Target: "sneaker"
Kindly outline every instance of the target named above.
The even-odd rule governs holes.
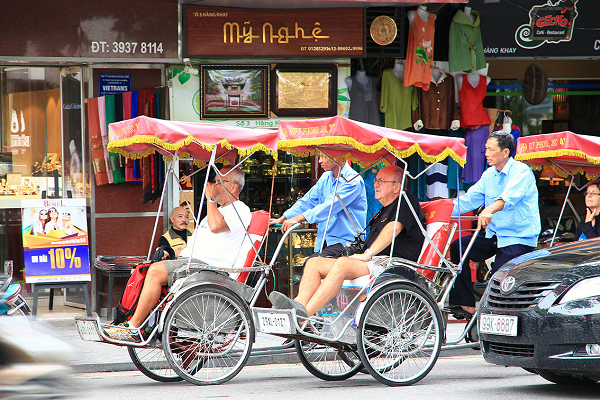
[[[103,328],[103,332],[112,339],[124,341],[137,342],[141,342],[141,336],[139,328],[133,328],[128,326],[130,325],[126,322],[118,325],[112,325],[107,328]]]
[[[295,300],[290,298],[282,293],[274,291],[269,295],[269,299],[275,309],[295,309],[297,315],[306,318],[307,314],[306,308],[299,302]]]

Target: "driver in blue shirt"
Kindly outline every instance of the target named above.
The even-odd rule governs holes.
[[[534,250],[541,230],[536,181],[533,173],[527,165],[512,158],[515,147],[514,137],[509,132],[495,131],[490,134],[485,147],[485,156],[490,167],[482,175],[479,181],[470,188],[465,195],[454,201],[453,217],[484,206],[478,217],[478,227],[483,228],[475,241],[449,296],[449,307],[444,309],[459,318],[470,319],[475,311],[475,306],[469,261],[482,262],[495,255],[495,261],[492,269],[493,273],[511,259]],[[451,246],[451,261],[458,264],[460,256],[465,250],[472,236],[469,235],[453,242]],[[459,253],[459,240],[463,251]]]
[[[303,222],[318,223],[317,236],[314,251],[318,253],[323,242],[323,255],[326,256],[330,251],[332,256],[339,256],[342,249],[347,243],[354,241],[356,232],[352,223],[347,216],[339,200],[334,194],[337,185],[337,192],[356,226],[360,231],[364,230],[366,225],[367,207],[366,191],[363,179],[345,161],[342,167],[322,154],[319,159],[319,163],[325,172],[310,190],[279,218],[270,220],[270,225],[277,224],[282,224],[281,230],[284,234],[293,224]],[[332,201],[333,207],[326,234],[325,229]]]

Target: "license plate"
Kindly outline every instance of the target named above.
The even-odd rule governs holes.
[[[517,326],[518,316],[486,314],[482,314],[479,323],[478,328],[480,333],[510,336],[517,336]]]
[[[98,333],[97,329],[97,325],[96,321],[88,321],[76,320],[77,327],[82,340],[91,341],[102,341],[102,339]]]
[[[266,333],[292,334],[292,330],[290,320],[290,315],[288,314],[277,313],[261,312],[257,312],[256,315],[258,320],[259,326],[259,331]]]

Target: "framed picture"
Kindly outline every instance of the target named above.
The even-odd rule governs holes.
[[[334,116],[337,112],[337,65],[285,64],[278,64],[272,71],[271,82],[272,112],[280,117],[295,116],[309,117],[316,116]]]
[[[200,119],[229,119],[268,118],[270,106],[269,99],[269,69],[270,65],[201,65],[200,82],[201,101],[200,114]]]

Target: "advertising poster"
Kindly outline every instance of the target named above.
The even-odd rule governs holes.
[[[62,206],[60,201],[52,202],[41,200],[39,206],[32,206],[22,209],[22,227],[26,283],[45,283],[83,281],[91,281],[86,212],[86,206]]]

